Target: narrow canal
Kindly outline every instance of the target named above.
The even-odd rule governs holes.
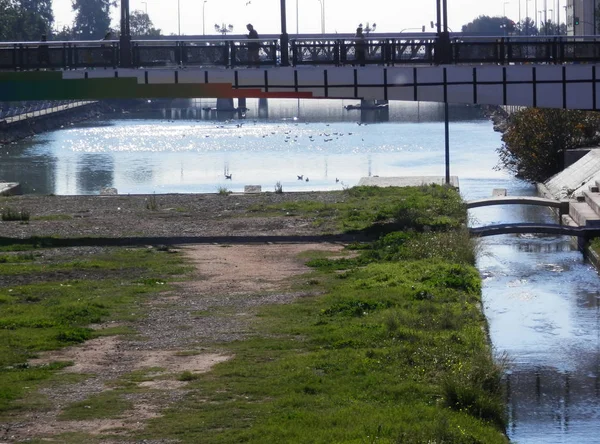
[[[123,115],[121,119],[101,120],[48,133],[6,148],[0,154],[0,180],[23,182],[26,192],[41,194],[97,194],[102,187],[116,187],[120,193],[216,192],[220,186],[240,192],[245,184],[259,184],[268,192],[279,181],[285,191],[332,190],[356,185],[362,176],[444,175],[444,129],[438,104],[390,104],[390,123],[362,124],[357,111],[346,111],[341,102],[280,101],[270,105],[268,119],[259,119],[256,104],[251,103],[247,121],[204,121],[201,108],[155,111],[153,115]],[[506,381],[510,439],[520,443],[600,443],[600,277],[570,245],[568,237],[506,236],[483,238],[477,264],[482,275],[484,307],[496,356],[508,362]],[[535,189],[495,169],[498,159],[496,150],[502,142],[489,121],[470,111],[454,111],[451,127],[451,174],[459,176],[461,192],[466,200],[490,197],[494,188],[507,188],[509,195],[535,195]],[[470,214],[473,225],[508,222],[540,222],[554,221],[548,209],[523,206],[475,208]],[[229,181],[224,176],[227,172],[233,176]],[[298,182],[297,175],[307,178]]]

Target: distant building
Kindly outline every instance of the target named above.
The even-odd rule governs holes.
[[[566,15],[567,35],[594,35],[597,33],[596,20],[596,12],[597,4],[600,5],[600,0],[567,0]]]

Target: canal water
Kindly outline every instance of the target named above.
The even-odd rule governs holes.
[[[247,120],[214,119],[201,108],[214,106],[213,102],[180,103],[178,108],[163,108],[158,104],[142,113],[123,113],[119,119],[103,119],[49,133],[4,148],[0,156],[0,181],[21,181],[26,192],[41,194],[96,194],[104,187],[117,187],[119,194],[154,193],[216,192],[221,188],[242,192],[244,185],[261,185],[264,191],[272,191],[279,181],[285,191],[344,189],[357,184],[362,176],[445,175],[443,108],[435,104],[390,104],[390,123],[362,123],[358,111],[347,111],[342,101],[318,102],[287,100],[269,103],[269,118],[259,118],[258,103],[249,100]],[[510,440],[521,443],[600,443],[600,280],[597,273],[570,244],[569,238],[524,235],[507,235],[482,239],[477,264],[483,278],[483,301],[496,357],[508,361],[506,379]],[[474,108],[451,108],[450,149],[451,174],[459,177],[461,193],[466,200],[489,197],[494,188],[507,188],[509,195],[535,195],[535,188],[495,169],[500,136]],[[471,225],[510,222],[554,222],[554,217],[548,209],[523,206],[500,206],[470,210]]]

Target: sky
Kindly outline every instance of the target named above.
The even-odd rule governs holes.
[[[358,24],[376,24],[376,32],[418,32],[424,24],[428,32],[433,31],[429,24],[436,21],[436,0],[286,0],[287,34],[302,33],[319,33],[321,29],[321,13],[323,4],[325,28],[325,33],[354,33]],[[216,35],[215,25],[233,25],[233,34],[247,34],[246,23],[252,23],[259,34],[280,34],[281,30],[280,0],[130,0],[130,11],[139,10],[147,12],[155,27],[161,29],[164,34],[178,33],[179,26],[182,35],[203,35]],[[529,16],[534,17],[535,3],[541,11],[545,0],[447,0],[449,28],[453,31],[459,31],[462,26],[480,15],[499,16],[505,15],[517,22],[519,18],[519,4],[524,19],[526,4],[529,9]],[[52,0],[57,28],[72,24],[71,0]],[[567,0],[547,0],[548,8],[556,7],[558,1],[564,6]],[[114,24],[118,23],[119,11],[117,6],[112,14]],[[561,14],[565,15],[562,7]]]

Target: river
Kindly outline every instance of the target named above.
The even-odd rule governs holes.
[[[96,194],[104,187],[116,187],[120,194],[157,193],[217,192],[221,188],[242,192],[245,185],[261,185],[264,191],[272,191],[279,182],[285,191],[332,190],[356,185],[362,176],[445,175],[443,108],[436,104],[390,103],[390,123],[361,123],[359,111],[346,111],[343,106],[354,102],[331,101],[321,102],[286,100],[269,103],[269,119],[259,119],[257,101],[249,101],[247,120],[211,120],[200,108],[215,104],[201,101],[195,109],[185,102],[179,109],[151,109],[142,114],[123,114],[117,119],[102,119],[36,136],[30,140],[5,147],[0,156],[0,180],[21,182],[26,192],[38,194]],[[569,243],[569,238],[507,235],[482,239],[477,265],[482,275],[484,309],[489,325],[495,355],[509,363],[506,376],[510,439],[520,443],[563,443],[600,442],[600,280],[596,272]],[[451,174],[459,177],[461,193],[466,200],[491,196],[493,188],[506,188],[510,195],[535,195],[535,188],[495,169],[501,136],[493,131],[492,124],[472,109],[453,107],[451,111],[450,142]],[[519,221],[523,222],[552,221],[554,216],[544,208],[520,206],[501,206],[470,210],[471,225]]]

